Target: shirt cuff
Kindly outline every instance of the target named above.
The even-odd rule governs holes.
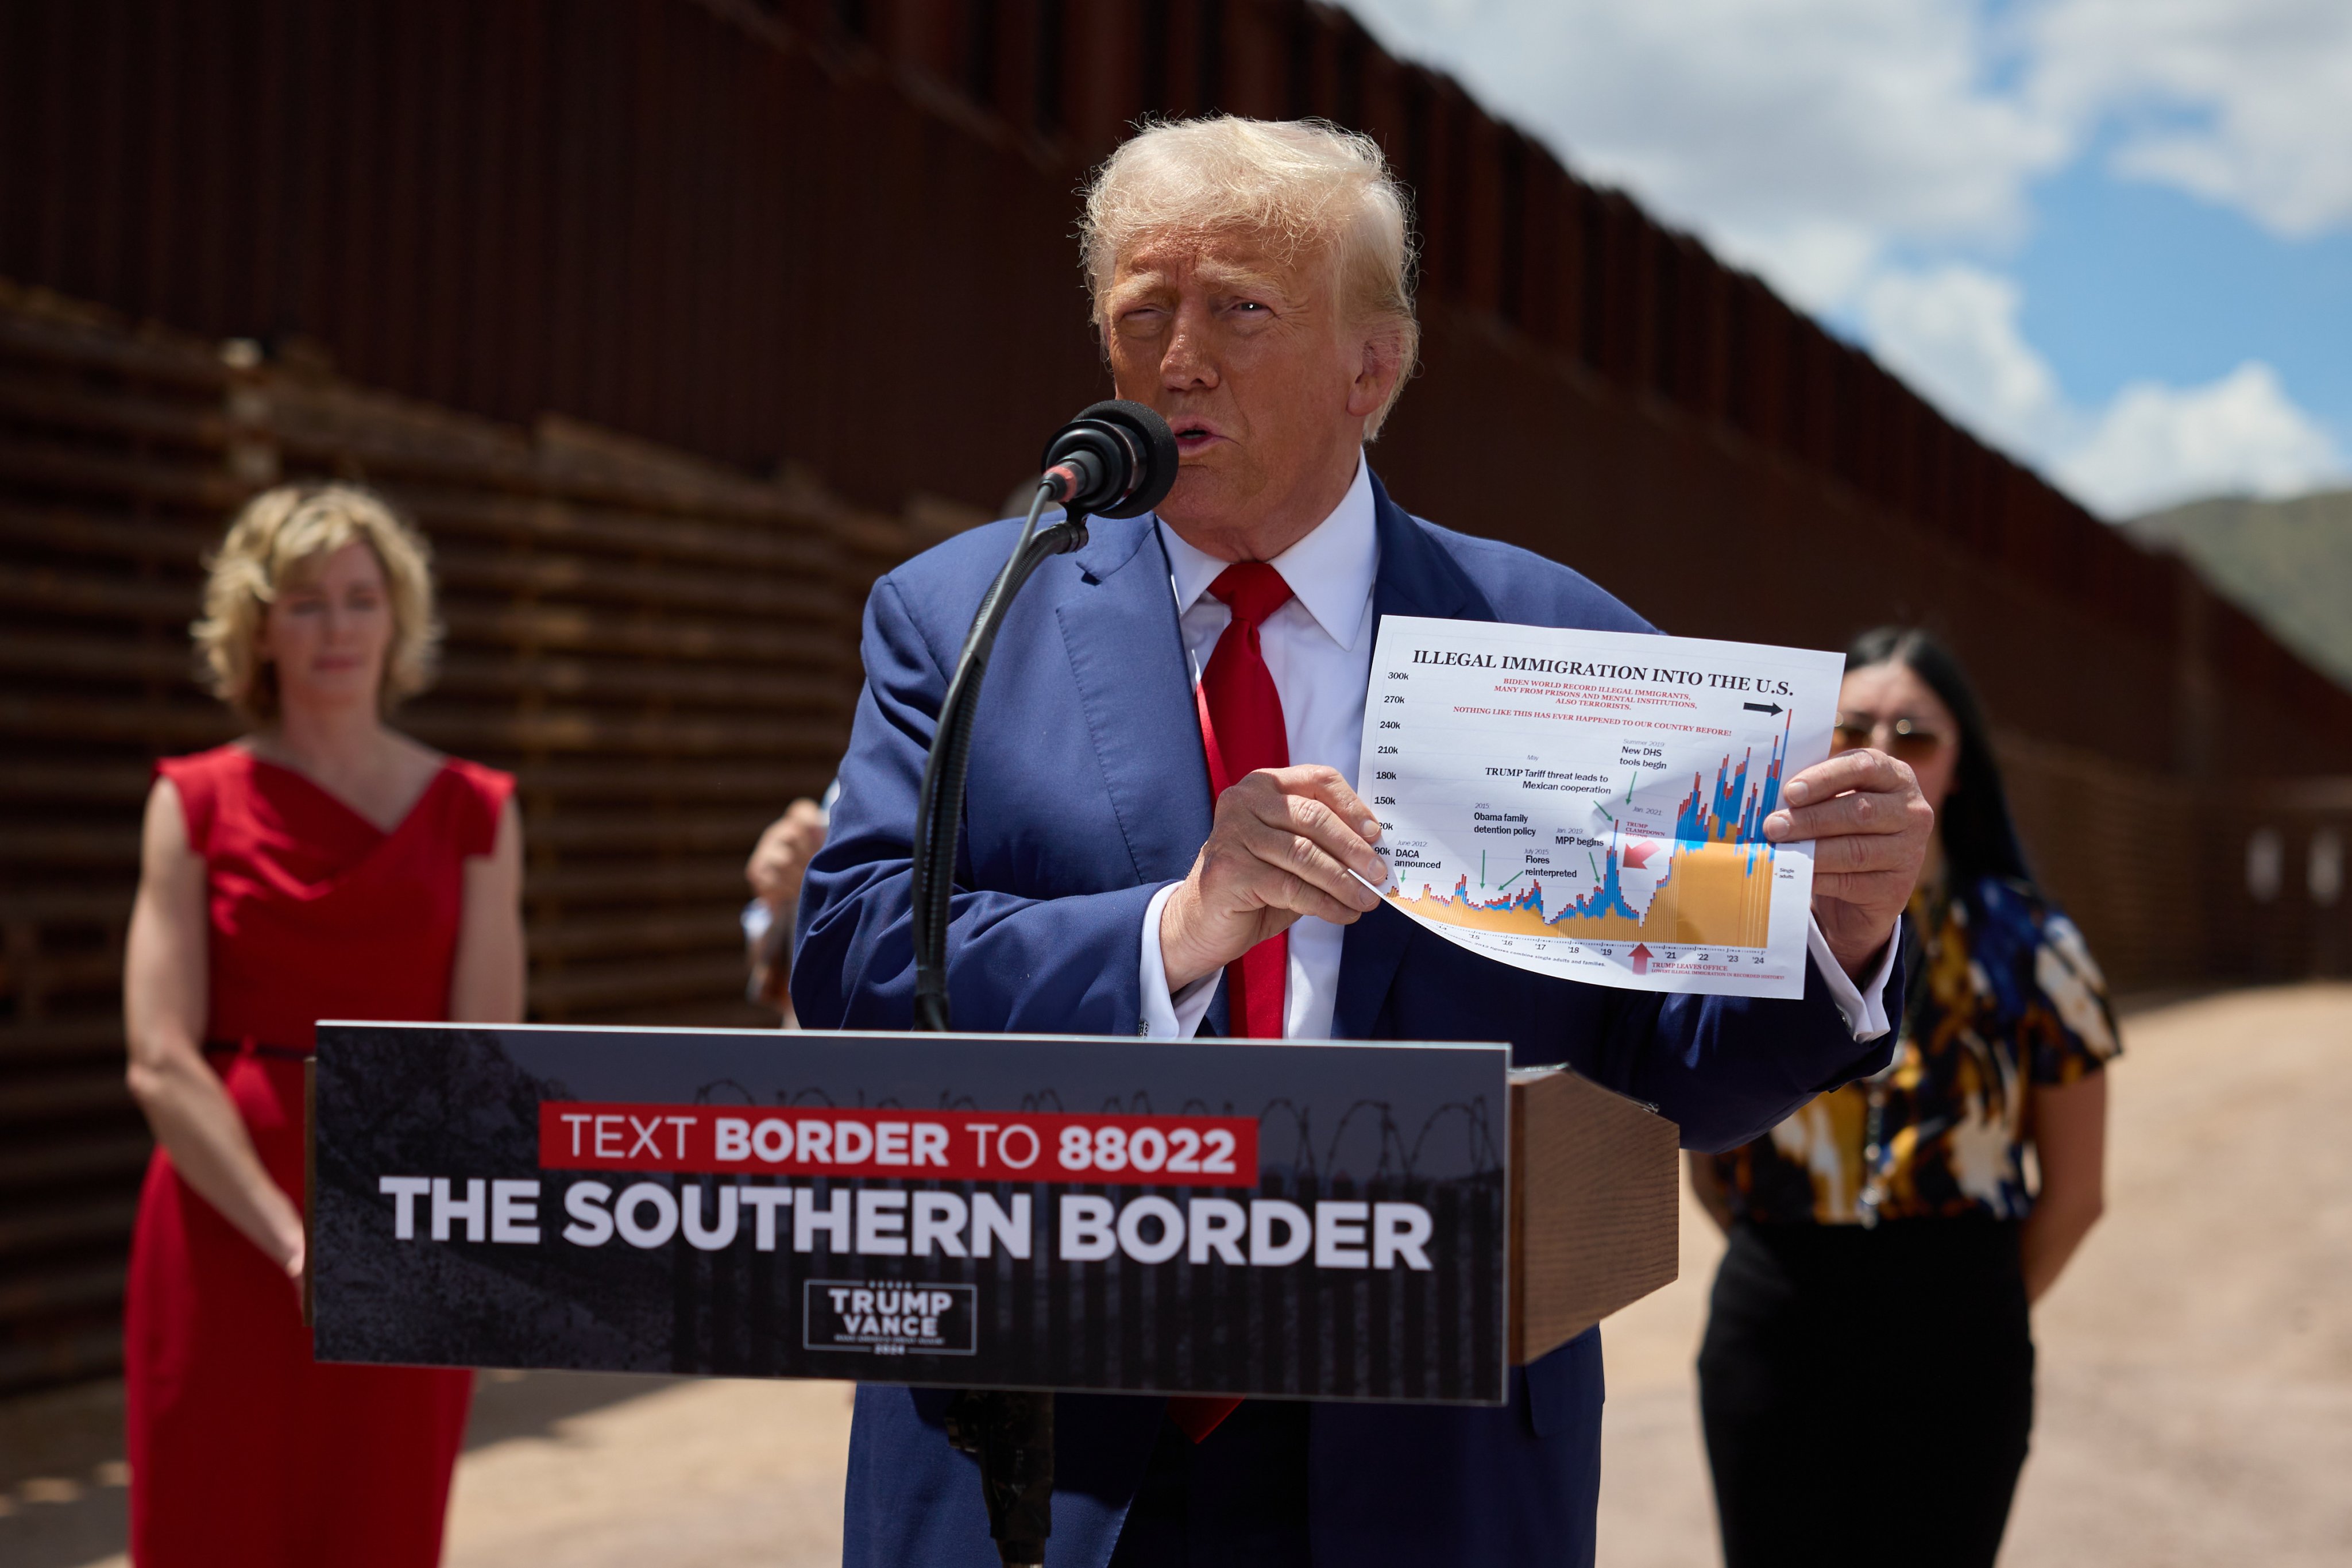
[[[1847,975],[1833,955],[1817,921],[1809,915],[1807,943],[1809,953],[1829,989],[1830,994],[1857,1042],[1868,1042],[1885,1035],[1891,1026],[1883,994],[1895,963],[1897,943],[1892,932],[1874,972],[1859,986]],[[1156,934],[1157,920],[1148,920],[1146,927]]]
[[[1138,1032],[1140,1037],[1156,1039],[1190,1039],[1197,1034],[1223,976],[1222,969],[1195,981],[1172,995],[1168,984],[1160,938],[1161,919],[1166,903],[1181,883],[1171,883],[1158,891],[1148,905],[1141,924],[1139,956],[1141,1014]]]

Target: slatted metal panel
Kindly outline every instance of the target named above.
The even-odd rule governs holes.
[[[2143,990],[2181,984],[2183,976],[2244,973],[2218,963],[2207,946],[2225,919],[2213,918],[2221,907],[2238,913],[2229,889],[2212,888],[2205,858],[2193,849],[2213,831],[2200,811],[2210,805],[2195,787],[2174,779],[2118,766],[2095,753],[2011,734],[2000,736],[1996,748],[2011,803],[2035,875],[2084,931],[2098,962],[2118,989]],[[2163,852],[2169,846],[2192,846],[2187,854]]]
[[[1374,133],[1414,186],[1424,236],[1428,362],[1375,454],[1398,498],[1432,517],[1568,560],[1672,630],[1829,647],[1878,619],[1926,619],[1959,647],[2013,740],[2026,833],[2122,983],[2269,970],[2325,913],[2243,904],[2239,800],[2181,816],[2203,781],[2352,769],[2352,700],[2169,560],[2138,551],[2032,474],[1941,419],[1861,353],[1488,115],[1452,81],[1388,56],[1341,10],[1289,0],[362,0],[325,7],[287,0],[0,0],[0,272],[202,334],[184,339],[13,295],[0,316],[0,1384],[105,1363],[138,1126],[120,1091],[113,984],[148,759],[228,733],[185,677],[196,549],[240,499],[274,473],[360,473],[414,508],[441,545],[454,638],[445,684],[409,716],[425,738],[520,771],[530,845],[533,1005],[548,1017],[730,1016],[740,855],[777,802],[821,782],[841,734],[857,587],[924,536],[892,520],[847,513],[807,485],[749,481],[787,455],[865,507],[992,506],[1050,425],[1104,390],[1068,246],[1077,182],[1141,112],[1320,113]],[[2179,831],[2206,889],[2152,880],[2146,837]],[[215,344],[233,335],[270,342],[273,366],[233,371]],[[323,359],[431,409],[290,370]],[[735,467],[723,468],[544,415],[551,408]]]
[[[2227,918],[2212,921],[2216,957],[2230,972],[2286,982],[2312,976],[2352,978],[2352,775],[2284,783],[2260,789],[2206,843],[2214,862],[2209,884],[2231,888]],[[2253,838],[2263,834],[2274,836],[2280,876],[2274,896],[2257,901],[2249,885]]]
[[[152,758],[226,741],[236,726],[194,683],[186,626],[197,609],[201,555],[254,488],[279,477],[348,476],[379,487],[433,542],[449,636],[441,680],[399,721],[426,742],[517,772],[525,827],[531,1016],[547,1020],[761,1023],[742,1000],[741,864],[760,828],[793,795],[821,790],[844,744],[856,683],[855,622],[868,581],[917,539],[909,525],[851,513],[803,483],[761,483],[683,456],[557,419],[520,431],[278,368],[239,368],[202,340],[127,330],[100,313],[0,289],[0,1386],[110,1365],[123,1248],[147,1140],[123,1089],[118,975],[137,862],[137,826]]]
[[[1081,177],[1143,113],[1323,114],[1374,133],[1414,186],[1426,247],[1423,296],[1435,332],[1459,326],[1403,402],[1378,457],[1400,499],[1456,525],[1509,536],[1583,567],[1653,617],[1720,626],[1754,593],[1812,606],[1806,640],[1832,641],[1870,617],[1937,609],[1910,588],[1958,561],[1986,587],[1946,623],[2010,722],[2135,766],[2167,770],[2210,746],[2179,725],[2175,651],[2219,663],[2251,767],[2275,774],[2352,768],[2352,701],[2162,558],[2140,551],[2022,468],[1944,421],[1873,362],[1618,194],[1583,182],[1443,76],[1391,58],[1341,9],[1294,0],[352,0],[330,7],[279,0],[0,1],[0,272],[208,334],[323,344],[354,380],[522,424],[551,408],[758,470],[790,455],[856,502],[895,510],[917,489],[993,506],[1049,426],[1104,390],[1068,243]],[[1770,510],[1858,511],[1878,554],[1821,574],[1803,553],[1760,554],[1724,491],[1743,482],[1777,489]],[[1671,595],[1591,539],[1579,500],[1606,491],[1615,531],[1673,538],[1684,566]],[[1522,424],[1530,439],[1478,443],[1481,472],[1465,490],[1458,433]],[[2104,700],[2076,704],[2051,667],[2081,672]],[[1666,439],[1621,440],[1626,423],[1666,426]],[[2008,632],[2021,620],[2046,629],[2028,649]]]

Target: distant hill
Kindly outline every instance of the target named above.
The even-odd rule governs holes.
[[[2223,498],[2190,503],[2127,521],[2121,526],[2141,542],[2172,548],[2188,559],[2211,584],[2264,624],[2280,640],[2348,687],[2352,687],[2352,489],[2276,501]]]

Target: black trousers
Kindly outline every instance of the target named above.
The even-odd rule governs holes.
[[[1911,1219],[1875,1226],[1736,1224],[1717,1280],[1699,1363],[1701,1405],[1728,1568],[1902,1564],[1909,1568],[1989,1568],[1994,1562],[2028,1445],[2032,1415],[2033,1352],[2014,1224],[1985,1219]]]

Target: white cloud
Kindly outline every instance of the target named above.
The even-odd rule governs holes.
[[[1876,355],[1979,436],[2043,467],[2056,482],[2105,516],[2124,517],[2194,497],[2219,493],[2294,494],[2342,478],[2348,465],[2328,432],[2293,401],[2273,367],[2252,360],[2208,385],[2182,388],[2146,381],[2125,387],[2101,410],[2084,410],[2067,401],[2051,367],[2018,330],[2021,294],[2012,280],[1969,264],[1950,264],[1919,272],[1883,272],[1864,292],[1861,317]]]
[[[1549,138],[1584,174],[1625,184],[1668,218],[1695,226],[1732,257],[1758,267],[1801,303],[1822,310],[1848,299],[1892,242],[2000,239],[2021,231],[2026,181],[2063,163],[2068,141],[2040,109],[1988,86],[1990,47],[1969,0],[1685,0],[1641,5],[1619,0],[1356,0],[1354,7],[1399,51],[1454,71],[1488,103]]]
[[[1350,4],[1399,52],[1455,72],[1489,104],[1547,137],[1584,173],[1621,184],[1816,310],[1849,303],[1890,249],[1954,246],[1995,252],[2022,236],[2031,184],[2105,142],[2117,173],[2168,184],[2245,213],[2284,236],[2304,236],[2352,221],[2352,0],[2021,0],[2011,11],[1978,0],[1354,0]]]
[[[2279,498],[2305,491],[2345,474],[2345,459],[2327,433],[2291,400],[2271,366],[2252,360],[2207,386],[2181,389],[2147,382],[2126,386],[2112,402],[2091,436],[2055,465],[2058,480],[2095,510],[2118,518],[2202,496],[2229,492]]]
[[[2021,450],[2047,450],[2056,426],[2072,424],[2053,370],[2019,331],[2021,294],[2014,281],[1970,265],[1955,263],[1920,273],[1884,272],[1864,292],[1860,317],[1876,357],[1940,404],[1947,412],[1990,442]]]
[[[2024,234],[2032,184],[2103,146],[2117,174],[2168,184],[2239,210],[2287,237],[2352,223],[2352,0],[1349,0],[1395,50],[1454,72],[1491,107],[1547,138],[1583,174],[1625,184],[1647,205],[1761,273],[1801,306],[1854,321],[1876,354],[1979,435],[2039,465],[2096,510],[2117,516],[2192,494],[2232,489],[2277,494],[2344,477],[2347,456],[2259,361],[2200,387],[2132,384],[2100,410],[2070,403],[2050,364],[2020,331],[2020,289],[1993,262]]]
[[[2086,136],[2110,122],[2121,132],[2111,161],[2117,173],[2171,185],[2242,212],[2283,237],[2302,237],[2352,221],[2352,6],[2342,0],[2042,0],[2018,29],[2032,61],[2027,97]]]

